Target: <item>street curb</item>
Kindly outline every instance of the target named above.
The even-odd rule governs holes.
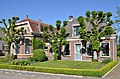
[[[116,66],[115,66],[109,71],[104,75],[100,78],[103,78],[107,75],[113,70],[120,64],[120,60]]]

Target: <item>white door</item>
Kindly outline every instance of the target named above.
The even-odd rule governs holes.
[[[77,61],[81,61],[82,59],[82,55],[81,48],[81,44],[75,44],[75,60]]]

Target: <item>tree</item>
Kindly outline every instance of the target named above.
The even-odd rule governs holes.
[[[117,15],[115,17],[115,21],[113,27],[117,34],[118,33],[120,32],[120,6],[115,8],[118,9],[116,11]]]
[[[110,18],[112,15],[113,14],[109,12],[105,13],[101,12],[103,11],[97,11],[99,12],[93,11],[92,12],[88,11],[86,12],[86,16],[85,18],[81,16],[77,17],[79,18],[77,19],[81,27],[78,32],[80,34],[80,38],[84,39],[85,41],[90,42],[92,46],[92,50],[94,51],[93,56],[94,59],[97,59],[97,53],[99,50],[101,38],[102,37],[113,34],[114,32],[112,28],[113,27],[110,27],[113,23],[112,19],[111,21]],[[90,23],[92,26],[91,31],[87,31],[86,28],[86,27],[90,27],[85,24]],[[105,23],[105,24],[99,27],[99,26],[101,23]]]
[[[54,60],[59,59],[61,59],[61,53],[62,55],[61,49],[62,51],[62,46],[67,44],[69,42],[66,41],[67,33],[66,35],[66,30],[65,26],[67,25],[67,21],[63,21],[63,26],[61,26],[61,22],[62,21],[58,20],[56,22],[57,29],[55,31],[53,30],[54,28],[51,24],[48,29],[45,25],[43,29],[44,31],[42,35],[45,40],[45,41],[50,43],[52,47],[52,52],[54,52]]]
[[[44,49],[45,45],[44,41],[39,38],[36,38],[32,40],[33,44],[33,51],[37,49]]]
[[[22,35],[23,33],[23,29],[25,28],[22,28],[18,30],[15,29],[15,25],[16,27],[15,22],[16,24],[17,20],[19,20],[19,17],[12,17],[12,19],[8,19],[8,25],[5,20],[6,19],[2,19],[0,22],[1,23],[5,26],[1,27],[1,30],[5,33],[5,37],[4,38],[0,37],[1,40],[5,41],[7,45],[7,50],[8,48],[7,52],[8,52],[7,56],[11,56],[10,55],[11,44],[14,43],[16,46],[17,42],[16,42],[18,39],[18,34],[20,34],[20,31]]]
[[[120,28],[120,6],[118,6],[117,8],[116,6],[116,11],[117,15],[115,17],[115,21],[113,25],[113,27],[115,31],[118,35],[117,41],[118,45],[119,48],[120,42],[120,34],[119,36]]]

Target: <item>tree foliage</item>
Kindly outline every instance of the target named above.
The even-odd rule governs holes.
[[[67,44],[67,41],[65,39],[67,35],[66,33],[66,29],[65,26],[67,25],[67,21],[63,21],[63,25],[61,27],[61,22],[62,21],[58,20],[56,22],[56,28],[58,29],[54,30],[55,28],[51,25],[48,27],[46,28],[48,28],[46,32],[45,28],[42,35],[45,40],[45,41],[50,43],[52,47],[52,51],[56,54],[54,54],[54,58],[56,61],[56,57],[57,55],[60,59],[61,57],[61,49],[63,45]]]
[[[104,13],[101,11],[95,12],[97,11],[91,11],[93,12],[88,11],[86,12],[86,16],[85,18],[81,16],[78,17],[78,21],[81,27],[78,32],[80,34],[80,38],[81,38],[91,43],[92,45],[92,50],[94,51],[98,51],[99,49],[101,37],[113,34],[114,32],[114,31],[111,26],[113,23],[113,21],[109,18],[113,15],[112,14],[111,12]],[[86,28],[91,26],[87,26],[87,22],[88,23],[92,25],[91,31],[87,31]],[[103,23],[105,24],[102,24]]]
[[[117,8],[116,6],[116,11],[117,15],[115,17],[115,21],[113,27],[117,34],[118,33],[120,32],[120,6],[118,6]]]
[[[36,38],[32,40],[33,44],[33,51],[37,49],[44,49],[45,45],[44,41],[39,38]]]
[[[0,22],[0,23],[4,25],[5,26],[1,27],[1,30],[5,33],[5,37],[3,38],[4,37],[0,37],[1,40],[5,41],[7,45],[8,53],[10,53],[10,48],[12,43],[14,42],[16,45],[16,39],[17,41],[18,35],[16,35],[21,33],[19,32],[23,33],[23,29],[25,28],[22,28],[18,30],[15,29],[16,25],[15,24],[19,19],[19,17],[12,17],[12,19],[10,19],[9,17],[8,22],[7,24],[5,19],[2,19]]]

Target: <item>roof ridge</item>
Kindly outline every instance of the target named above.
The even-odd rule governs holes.
[[[25,19],[24,19],[16,23],[18,23],[28,21],[32,23],[39,24],[39,23],[47,25],[50,25],[42,22],[41,22],[34,20],[27,18]]]

